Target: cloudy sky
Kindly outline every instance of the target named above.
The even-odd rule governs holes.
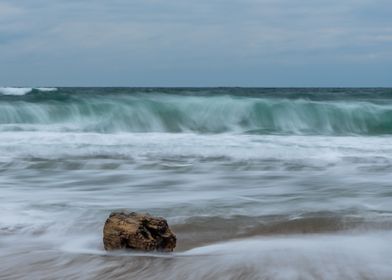
[[[387,0],[0,0],[0,85],[17,86],[272,86],[392,86],[392,0]]]

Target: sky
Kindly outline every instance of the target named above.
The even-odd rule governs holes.
[[[392,87],[392,0],[386,0],[0,0],[0,86],[234,86],[287,87]]]

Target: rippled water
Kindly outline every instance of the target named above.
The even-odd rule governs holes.
[[[392,141],[391,133],[392,91],[387,89],[331,90],[193,89],[72,89],[18,90],[13,94],[3,89],[0,107],[0,279],[392,279],[392,205],[391,201]],[[166,217],[178,236],[178,249],[172,254],[125,252],[105,253],[102,243],[102,226],[110,212],[119,209],[145,212]]]

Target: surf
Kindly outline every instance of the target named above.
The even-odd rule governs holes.
[[[156,90],[150,92],[130,90],[112,90],[90,92],[85,89],[23,88],[1,88],[0,103],[0,131],[40,131],[116,133],[129,132],[136,133],[147,132],[214,134],[225,133],[292,135],[392,135],[392,100],[384,94],[374,96],[364,95],[360,98],[347,100],[343,94],[338,98],[328,94],[306,93],[309,97],[299,94],[296,98],[292,96],[288,97],[285,92],[279,93],[258,94],[245,90],[233,93],[229,91],[224,94],[214,94],[207,96],[197,90],[170,91]],[[55,90],[55,94],[45,94]]]

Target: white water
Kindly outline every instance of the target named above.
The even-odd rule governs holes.
[[[10,95],[21,96],[25,95],[29,93],[34,89],[35,89],[42,92],[50,92],[57,91],[57,88],[46,88],[40,87],[36,88],[18,87],[0,87],[0,95]]]
[[[0,279],[279,279],[392,279],[392,206],[391,202],[392,136],[339,136],[251,135],[231,133],[211,134],[176,133],[108,133],[62,132],[51,123],[30,124],[32,128],[0,132]],[[122,208],[150,213],[166,217],[178,235],[178,250],[172,254],[142,254],[133,252],[105,253],[102,247],[102,226],[110,212]]]
[[[296,279],[362,279],[366,277],[370,279],[390,279],[392,272],[392,242],[392,235],[389,231],[374,234],[360,235],[351,234],[329,235],[289,236],[270,237],[244,240],[207,246],[190,250],[184,254],[188,256],[199,256],[205,259],[200,267],[200,274],[192,279],[202,279],[215,274],[219,275],[225,271],[229,276],[237,267],[240,272],[244,266],[248,268],[248,279],[283,279],[287,280]],[[241,278],[241,273],[237,272],[237,276]]]

